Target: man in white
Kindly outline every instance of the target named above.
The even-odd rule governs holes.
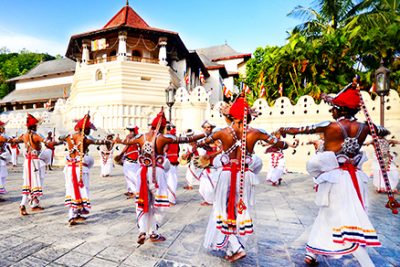
[[[182,156],[183,159],[188,161],[189,163],[187,167],[187,169],[185,177],[187,184],[187,185],[183,187],[184,189],[188,190],[192,190],[194,185],[199,185],[200,179],[200,177],[202,170],[201,168],[197,168],[194,164],[193,158],[199,156],[199,152],[197,148],[195,143],[191,143],[182,147],[184,152]],[[189,137],[193,136],[194,132],[190,129],[188,131],[187,129],[185,136]]]
[[[15,167],[16,167],[18,163],[18,157],[20,152],[19,150],[20,148],[18,143],[12,143],[10,144],[11,156],[11,162],[14,168]],[[12,138],[14,138],[17,136],[12,136]]]
[[[7,143],[9,139],[9,138],[5,133],[5,123],[1,121],[0,122],[0,195],[6,193],[5,185],[8,174],[7,167],[7,163],[10,157],[10,153],[8,149],[6,141]]]
[[[113,144],[109,143],[107,143],[107,144],[99,146],[100,159],[101,169],[101,175],[102,177],[106,177],[110,176],[114,166],[113,157],[114,148]],[[110,133],[108,133],[106,139],[112,141],[114,134]]]
[[[138,159],[140,152],[140,146],[137,144],[130,145],[126,145],[120,154],[116,158],[116,162],[122,163],[123,167],[124,176],[126,181],[127,188],[127,192],[124,194],[129,198],[135,198],[135,194],[137,191],[136,182],[140,165]],[[128,141],[134,138],[139,134],[138,127],[130,124],[125,127],[129,132],[124,141]]]

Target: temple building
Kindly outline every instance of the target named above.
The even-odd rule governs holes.
[[[178,34],[172,31],[152,27],[131,8],[128,2],[100,29],[71,36],[67,49],[66,58],[43,62],[26,74],[7,81],[15,86],[15,90],[11,92],[0,101],[0,110],[7,113],[13,112],[45,109],[52,112],[57,99],[61,99],[63,113],[60,118],[64,125],[90,111],[97,126],[106,129],[123,129],[129,122],[143,127],[147,125],[150,116],[166,104],[166,90],[172,90],[180,95],[181,101],[185,91],[213,105],[223,99],[223,87],[225,86],[234,91],[234,78],[237,77],[251,54],[237,53],[228,44],[193,50],[188,50]],[[178,102],[173,108],[175,123],[184,120],[179,111],[180,107]]]

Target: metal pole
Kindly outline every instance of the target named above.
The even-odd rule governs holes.
[[[172,123],[172,105],[169,105],[169,122]]]
[[[384,100],[385,96],[383,95],[381,95],[380,98],[380,125],[383,126],[384,126],[384,103],[385,105]]]

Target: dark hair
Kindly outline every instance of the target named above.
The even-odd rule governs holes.
[[[359,109],[352,109],[347,107],[343,107],[337,106],[335,104],[334,108],[338,110],[340,116],[343,116],[347,118],[355,116],[359,111]]]

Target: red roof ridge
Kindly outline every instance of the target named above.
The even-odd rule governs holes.
[[[129,26],[135,28],[150,28],[150,27],[129,5],[126,5],[110,19],[107,23],[103,28],[104,29],[113,28],[111,27],[120,26]]]

